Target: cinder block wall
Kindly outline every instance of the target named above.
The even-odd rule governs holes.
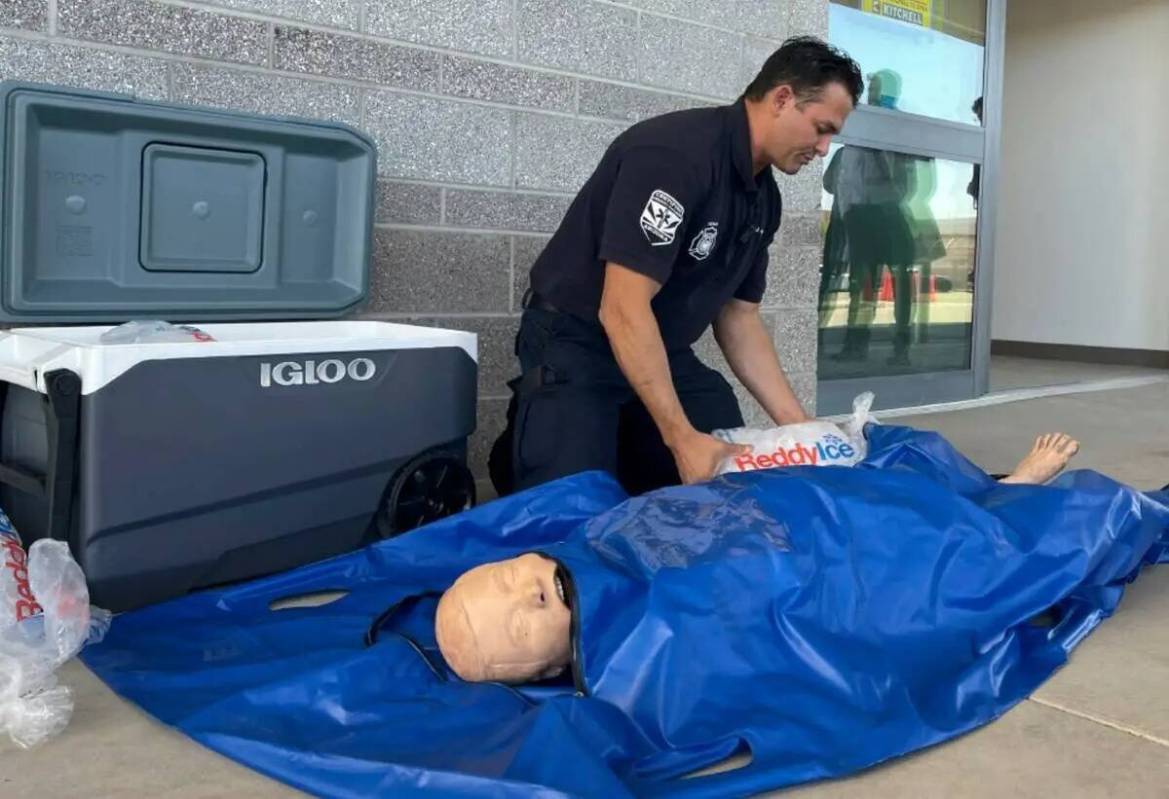
[[[0,0],[0,76],[123,92],[149,98],[275,114],[343,120],[364,130],[378,142],[380,178],[371,299],[360,315],[470,330],[480,335],[480,428],[473,441],[472,459],[481,477],[489,445],[502,426],[519,306],[528,268],[610,140],[632,122],[673,109],[733,101],[781,39],[796,33],[827,34],[826,0],[210,0]],[[765,315],[800,396],[814,408],[816,355],[816,300],[820,251],[820,164],[795,179],[781,179],[786,212],[773,255]],[[701,348],[711,364],[727,369],[709,336]],[[750,401],[744,408],[750,422],[763,422],[761,411]]]

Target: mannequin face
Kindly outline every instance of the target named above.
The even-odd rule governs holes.
[[[571,659],[570,625],[571,617],[565,585],[558,579],[556,562],[537,554],[526,554],[509,560],[481,565],[461,575],[440,599],[436,615],[436,635],[440,650],[449,665],[463,680],[519,683],[551,677],[561,672]]]

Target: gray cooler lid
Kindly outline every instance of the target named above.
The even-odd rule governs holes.
[[[341,124],[268,117],[137,100],[129,96],[18,82],[0,82],[0,321],[26,323],[114,323],[132,319],[159,318],[172,321],[330,318],[345,314],[365,298],[368,288],[376,178],[376,146],[366,135]]]

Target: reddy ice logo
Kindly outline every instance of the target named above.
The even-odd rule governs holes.
[[[7,576],[0,575],[0,599],[12,602],[12,611],[0,608],[5,613],[14,612],[17,623],[43,612],[41,606],[36,602],[29,583],[27,555],[15,530],[7,516],[0,510],[0,569],[7,571]]]
[[[735,457],[734,464],[740,471],[787,466],[808,465],[829,465],[855,457],[856,449],[840,437],[828,434],[813,447],[800,444],[788,449],[781,447],[770,453],[750,453]]]

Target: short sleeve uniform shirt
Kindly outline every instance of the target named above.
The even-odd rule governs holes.
[[[616,138],[572,203],[554,236],[533,265],[530,284],[535,292],[561,310],[588,319],[597,317],[606,261],[613,261],[650,277],[663,285],[652,304],[667,350],[688,346],[699,338],[731,297],[758,303],[764,295],[769,247],[780,224],[781,196],[770,167],[754,174],[745,106],[742,100],[732,105],[675,112],[637,123]]]

